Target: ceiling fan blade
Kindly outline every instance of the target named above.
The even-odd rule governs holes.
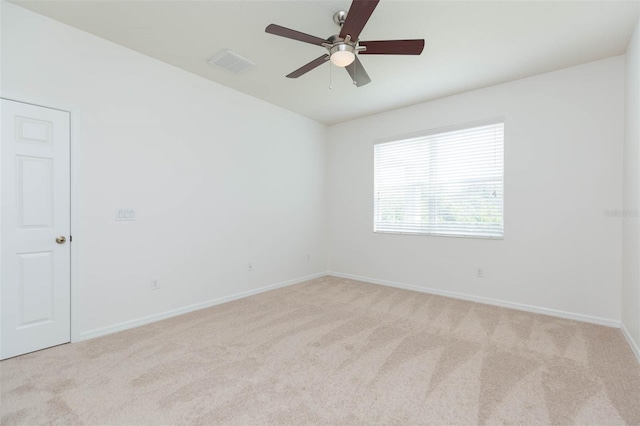
[[[320,46],[322,43],[326,42],[326,40],[294,30],[274,24],[270,24],[265,28],[265,32],[276,35]]]
[[[362,64],[356,56],[355,60],[349,65],[345,68],[351,77],[357,88],[367,84],[371,82],[371,80],[369,76],[362,65]]]
[[[339,36],[344,39],[346,35],[350,35],[352,40],[356,41],[377,5],[380,0],[353,0],[352,4],[349,10],[345,21],[340,32]]]
[[[304,74],[321,65],[326,62],[329,58],[329,54],[324,54],[291,73],[286,76],[288,78],[297,78]]]
[[[407,55],[420,55],[422,52],[426,41],[422,39],[415,39],[413,40],[395,40],[373,41],[365,41],[359,42],[359,46],[363,46],[367,49],[358,53],[360,54],[384,54]]]

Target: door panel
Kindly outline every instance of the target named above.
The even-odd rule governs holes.
[[[53,221],[53,182],[52,178],[53,170],[53,161],[49,158],[41,158],[17,156],[16,158],[17,166],[16,181],[18,206],[19,223],[22,228],[32,227],[51,228]]]
[[[53,252],[36,253],[18,254],[19,263],[18,280],[19,301],[18,310],[19,313],[17,325],[18,329],[43,323],[52,321],[54,309],[53,296],[54,292],[53,267]]]
[[[70,146],[69,113],[13,101],[2,100],[2,147],[1,151],[2,205],[0,214],[1,250],[1,335],[0,358],[4,359],[70,341]],[[61,245],[55,241],[57,236],[64,236],[67,241]]]
[[[16,123],[17,141],[20,142],[36,142],[45,143],[51,145],[52,143],[52,131],[53,123],[49,121],[38,120],[31,118],[15,116]]]

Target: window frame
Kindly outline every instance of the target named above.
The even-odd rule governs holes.
[[[372,222],[372,229],[374,234],[405,235],[416,236],[439,237],[462,238],[488,240],[504,240],[506,233],[505,206],[506,191],[505,182],[506,168],[505,170],[506,158],[506,120],[504,116],[498,116],[490,118],[472,121],[457,124],[438,127],[374,140],[372,145],[373,163],[373,178],[372,205],[373,209]],[[503,124],[503,135],[502,146],[503,150],[502,167],[502,203],[501,207],[502,217],[502,234],[499,236],[454,234],[439,232],[423,232],[401,231],[376,230],[376,190],[375,179],[376,165],[375,146],[381,144],[414,140],[440,134],[491,125],[494,124]]]

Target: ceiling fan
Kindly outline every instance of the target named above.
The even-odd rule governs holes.
[[[363,54],[420,55],[424,47],[425,39],[366,41],[360,41],[359,36],[380,0],[353,0],[349,12],[339,11],[333,17],[335,23],[341,27],[340,33],[324,39],[274,24],[268,25],[265,30],[268,33],[324,47],[328,50],[328,54],[323,55],[287,75],[288,78],[297,78],[317,67],[329,60],[336,66],[345,68],[357,87],[368,84],[371,80],[362,65],[357,56]]]

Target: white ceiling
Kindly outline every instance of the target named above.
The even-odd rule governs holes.
[[[286,79],[285,75],[326,52],[323,48],[264,33],[267,24],[274,23],[323,38],[339,32],[331,17],[337,10],[349,10],[350,0],[293,1],[50,1],[15,1],[19,5],[217,82],[326,124],[331,124],[366,115],[604,58],[624,53],[638,16],[639,1],[412,1],[382,0],[361,34],[361,40],[426,38],[425,50],[421,56],[361,56],[361,60],[373,81],[368,85],[356,89],[345,71],[326,64],[297,79]],[[210,66],[206,61],[222,49],[228,49],[258,64],[239,76]],[[329,90],[330,68],[333,84]]]

